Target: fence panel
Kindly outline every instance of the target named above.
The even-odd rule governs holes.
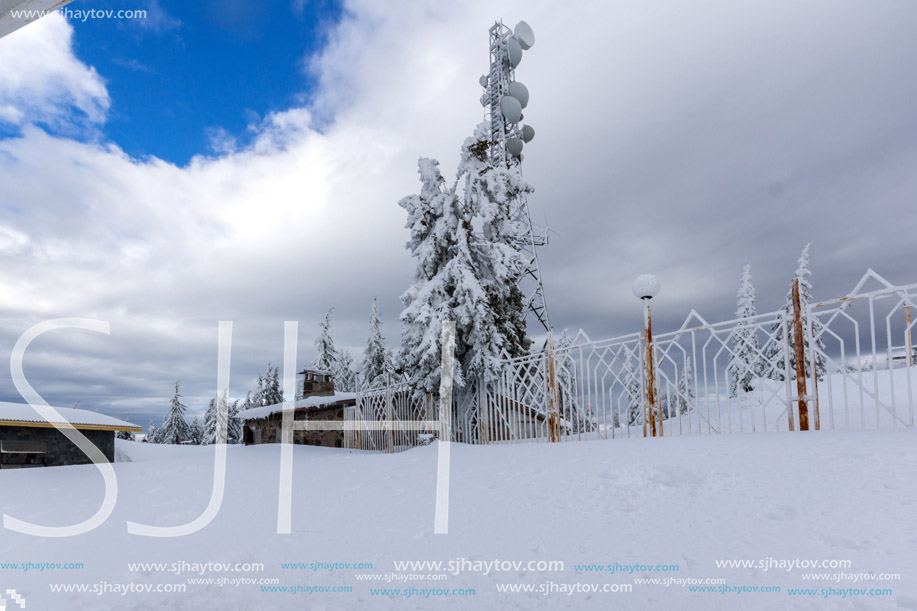
[[[646,342],[643,332],[593,342],[582,330],[572,341],[562,338],[555,346],[551,338],[543,350],[517,358],[494,361],[493,381],[474,380],[454,392],[452,416],[453,441],[478,444],[614,439],[647,435],[649,418],[654,417],[662,436],[788,431],[800,429],[800,410],[805,408],[811,428],[882,427],[914,426],[917,396],[917,348],[912,337],[917,320],[917,284],[896,287],[870,269],[846,297],[803,306],[796,322],[793,312],[777,311],[742,319],[710,323],[693,310],[679,330],[654,336],[651,348],[653,375],[648,375]],[[417,398],[406,378],[358,393],[357,405],[345,417],[357,430],[347,432],[347,447],[383,451],[411,448],[431,439],[419,422],[436,420],[436,397]],[[794,321],[803,329],[804,366],[796,364]],[[654,380],[654,405],[650,405],[647,383]],[[805,381],[797,383],[797,372],[805,369]]]
[[[896,287],[870,269],[847,297],[812,304],[808,306],[809,331],[811,335],[808,367],[820,373],[812,382],[810,393],[816,393],[822,428],[877,428],[914,426],[914,406],[917,387],[917,348],[913,341],[914,326],[917,321],[917,284]],[[878,287],[867,291],[868,283]]]
[[[428,443],[435,428],[434,422],[437,418],[437,411],[430,395],[418,395],[407,378],[390,376],[387,380],[365,389],[358,388],[356,406],[344,411],[346,448],[385,452],[397,452]]]

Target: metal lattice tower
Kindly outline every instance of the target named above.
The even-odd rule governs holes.
[[[481,78],[481,85],[486,89],[481,102],[486,107],[490,130],[489,160],[494,167],[521,167],[522,154],[514,154],[507,149],[507,141],[521,149],[522,142],[530,140],[534,131],[524,133],[520,115],[517,121],[511,121],[505,115],[501,104],[505,97],[511,96],[510,85],[515,83],[515,66],[519,63],[523,49],[528,49],[534,42],[534,37],[528,25],[523,22],[517,24],[515,33],[501,22],[497,22],[489,29],[490,68],[489,73]],[[548,244],[548,228],[532,222],[525,193],[513,200],[509,214],[511,218],[519,220],[527,230],[520,238],[518,245],[526,260],[526,269],[519,282],[520,289],[526,298],[526,310],[547,332],[551,330],[538,259],[538,249]],[[522,107],[527,104],[528,93],[526,89]]]

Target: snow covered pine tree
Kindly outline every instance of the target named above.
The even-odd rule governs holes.
[[[335,348],[333,340],[330,334],[331,316],[334,308],[330,308],[327,312],[323,320],[320,324],[320,332],[314,343],[319,353],[312,364],[315,369],[322,371],[333,373],[337,366],[337,362],[338,354]]]
[[[227,443],[234,444],[242,443],[242,423],[239,417],[240,408],[238,398],[229,407],[228,413],[227,430]],[[228,401],[225,391],[222,400]]]
[[[695,385],[693,371],[693,360],[689,356],[685,361],[684,367],[678,383],[678,397],[679,413],[685,414],[694,407],[695,393]]]
[[[642,367],[639,355],[627,352],[623,360],[623,378],[624,392],[622,398],[626,403],[626,410],[624,420],[626,426],[645,424],[645,414],[643,390],[643,383],[641,371]]]
[[[216,443],[216,427],[217,423],[216,404],[215,398],[211,398],[204,416],[202,443],[204,445],[210,445]]]
[[[345,351],[336,349],[330,333],[331,319],[333,308],[329,308],[320,326],[320,332],[315,341],[318,355],[312,364],[315,369],[331,373],[334,378],[336,391],[351,392],[355,390],[355,374],[353,370],[353,360],[351,355]]]
[[[264,376],[259,376],[259,394],[261,398],[262,405],[274,405],[282,403],[284,401],[279,374],[279,367],[272,367],[270,362]]]
[[[162,428],[157,433],[157,442],[169,444],[181,444],[189,439],[189,426],[184,417],[186,406],[180,402],[179,381],[175,381],[175,391],[170,403],[170,408],[163,422]]]
[[[204,445],[204,429],[199,419],[195,417],[189,426],[188,438],[186,442],[192,445]]]
[[[239,443],[242,437],[241,422],[238,417],[240,408],[238,399],[228,406],[228,394],[225,390],[220,398],[222,411],[217,412],[217,403],[215,399],[211,399],[205,416],[204,427],[203,444],[212,444],[217,443],[217,435],[221,420],[225,420],[226,424],[227,438],[226,442],[230,444]],[[246,397],[246,409],[253,407],[250,390]],[[270,373],[270,364],[268,369]]]
[[[533,190],[522,178],[518,165],[501,168],[490,167],[487,157],[488,145],[486,127],[483,123],[463,145],[456,183],[452,188],[446,187],[437,161],[423,158],[417,163],[422,186],[420,193],[403,198],[398,204],[409,214],[405,227],[410,230],[410,239],[406,247],[417,261],[414,282],[402,296],[404,307],[401,316],[403,331],[398,366],[413,378],[417,393],[437,392],[439,384],[441,323],[450,318],[456,322],[456,357],[454,383],[460,388],[478,375],[489,381],[498,377],[491,360],[505,355],[517,356],[527,351],[530,342],[526,336],[524,302],[517,285],[525,264],[517,244],[522,229],[520,220],[509,218],[509,206],[513,199]],[[459,182],[463,185],[462,196],[456,194]]]
[[[796,375],[795,341],[792,322],[793,317],[792,290],[792,279],[785,301],[784,309],[787,313],[788,323],[788,330],[778,323],[771,329],[774,340],[768,343],[765,353],[772,379],[780,381],[785,380],[785,359],[787,344],[784,333],[789,333],[789,355],[790,379],[795,379]],[[802,309],[804,334],[804,348],[807,359],[806,365],[807,375],[811,375],[810,352],[811,321],[806,319],[806,307],[812,300],[812,290],[809,249],[812,243],[808,243],[804,248],[797,262],[798,266],[793,279],[799,279],[800,291],[800,304]],[[816,354],[816,372],[819,380],[823,379],[826,369],[826,364],[824,356],[825,346],[820,337],[816,344],[819,350]]]
[[[158,430],[152,420],[151,420],[148,427],[147,432],[145,436],[143,441],[149,443],[158,443]]]
[[[728,367],[729,397],[738,397],[740,392],[749,392],[754,389],[752,381],[763,373],[757,331],[757,327],[753,326],[751,319],[757,314],[755,290],[751,280],[750,264],[746,264],[743,270],[737,295],[737,303],[736,316],[740,322],[734,331],[731,344],[731,355]]]
[[[371,385],[378,382],[377,378],[393,371],[390,353],[386,348],[381,328],[382,322],[377,306],[377,302],[374,297],[370,317],[370,331],[364,356],[362,371],[363,379],[366,385]]]

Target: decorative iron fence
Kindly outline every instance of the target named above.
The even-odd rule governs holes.
[[[850,294],[842,298],[811,304],[808,308],[814,342],[809,354],[809,370],[819,366],[825,370],[824,381],[816,378],[809,388],[816,395],[822,427],[833,428],[845,427],[876,428],[914,426],[914,409],[917,387],[917,348],[913,341],[913,332],[917,319],[917,284],[896,287],[870,269]],[[867,290],[869,284],[878,285],[874,290]]]
[[[914,426],[914,405],[917,388],[917,348],[911,339],[917,319],[917,284],[896,287],[869,269],[851,293],[842,298],[804,305],[794,312],[781,310],[743,319],[710,323],[693,310],[678,330],[656,335],[648,348],[643,332],[594,342],[582,331],[571,341],[549,339],[544,351],[493,363],[499,375],[492,384],[475,381],[454,393],[451,420],[452,441],[480,444],[611,439],[652,435],[694,435],[826,428]],[[359,393],[350,417],[353,429],[347,446],[364,449],[394,451],[427,442],[437,429],[437,398],[416,396],[405,379]],[[794,338],[803,337],[799,353]],[[879,287],[866,291],[871,282]]]
[[[401,451],[429,443],[437,428],[437,410],[429,394],[418,396],[406,377],[387,376],[384,381],[364,389],[358,388],[356,406],[344,410],[344,446],[349,448],[385,452]]]

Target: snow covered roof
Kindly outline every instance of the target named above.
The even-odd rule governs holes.
[[[314,409],[345,401],[356,401],[356,393],[344,392],[337,392],[333,395],[308,397],[295,402],[295,409]],[[264,418],[276,413],[281,413],[283,410],[282,404],[271,405],[254,408],[240,412],[237,416],[242,420],[248,420]]]
[[[68,422],[78,429],[87,429],[121,431],[142,431],[141,427],[119,419],[96,412],[81,409],[52,407],[63,418],[54,422],[58,424],[64,424]],[[33,408],[28,404],[0,402],[0,425],[11,426],[32,426],[49,427],[53,425],[46,420]]]

